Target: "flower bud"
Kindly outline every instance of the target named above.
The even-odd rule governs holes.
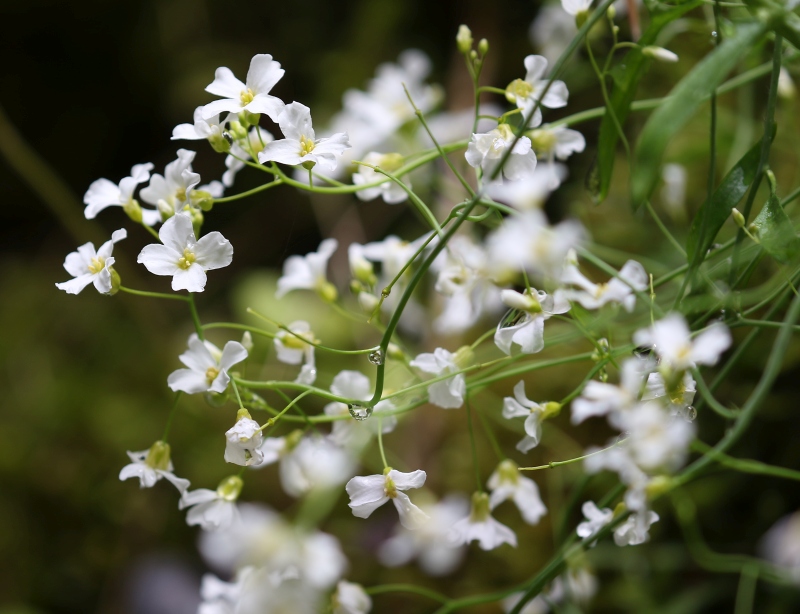
[[[232,502],[237,500],[243,486],[243,482],[241,478],[235,475],[231,475],[223,479],[219,484],[216,490],[218,496],[227,501]]]
[[[258,125],[260,119],[260,115],[252,113],[248,111],[243,111],[239,113],[239,118],[243,125],[248,125],[254,126]]]
[[[250,331],[245,331],[242,336],[241,343],[243,347],[247,350],[248,354],[252,352],[254,345],[253,337]]]
[[[589,12],[586,10],[581,10],[576,13],[575,18],[576,27],[579,29],[584,25],[589,16]]]
[[[663,62],[673,63],[678,61],[679,57],[673,52],[661,47],[655,46],[646,46],[641,50],[644,55]]]
[[[461,24],[456,37],[457,46],[460,53],[467,54],[471,51],[473,43],[472,33],[467,25]]]
[[[205,401],[207,402],[209,406],[217,408],[224,406],[228,400],[228,396],[226,393],[206,392],[204,396]]]
[[[487,39],[483,38],[478,42],[478,51],[481,57],[485,57],[489,50],[489,43]]]
[[[317,162],[309,160],[307,160],[303,162],[302,161],[301,165],[304,169],[309,170],[309,171],[313,169]]]
[[[211,211],[214,204],[214,198],[209,192],[202,190],[193,190],[191,193],[191,202],[205,212]]]
[[[368,292],[363,292],[363,291],[358,294],[358,301],[361,308],[365,313],[372,314],[378,306],[380,300],[372,294]]]
[[[455,363],[461,368],[464,368],[472,365],[475,361],[475,357],[474,352],[470,346],[463,346],[455,352],[453,359]]]
[[[387,356],[392,359],[404,361],[406,358],[405,354],[400,347],[393,343],[389,343],[387,349]]]
[[[609,20],[613,20],[616,16],[616,10],[613,4],[608,7],[607,12],[607,17]]]
[[[778,96],[787,100],[791,100],[795,98],[796,94],[796,87],[789,72],[785,67],[781,67],[778,80],[777,91]]]
[[[130,219],[136,223],[141,223],[143,218],[142,214],[142,210],[140,205],[137,200],[131,198],[128,202],[123,205],[123,211],[127,214]]]
[[[230,132],[235,140],[242,140],[247,138],[247,131],[245,127],[238,121],[231,121],[230,124]]]
[[[735,208],[732,208],[731,215],[736,225],[740,228],[744,229],[746,222],[744,217],[742,213]]]
[[[157,208],[161,216],[161,221],[164,222],[171,218],[175,213],[174,207],[169,203],[162,199],[157,200]]]
[[[674,480],[668,476],[663,475],[661,476],[657,476],[651,479],[645,488],[645,491],[648,499],[653,499],[663,494],[668,492],[673,488]]]
[[[317,291],[320,297],[326,302],[332,303],[336,300],[338,296],[338,292],[335,286],[331,282],[324,281],[321,285],[317,287]]]
[[[208,140],[209,143],[214,150],[219,153],[229,153],[231,146],[230,142],[226,139],[224,135],[220,133],[216,133],[209,137]]]

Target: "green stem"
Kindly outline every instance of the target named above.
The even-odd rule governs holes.
[[[200,340],[204,340],[204,332],[194,300],[194,297],[192,293],[189,293],[187,299],[191,315],[194,325],[195,329]]]
[[[752,614],[755,599],[756,589],[759,572],[759,568],[754,565],[745,565],[741,570],[739,585],[737,591],[734,614]]]
[[[662,233],[668,241],[678,252],[682,256],[686,259],[686,252],[683,247],[670,232],[658,215],[649,200],[645,200],[645,205],[649,213]]]
[[[158,240],[160,243],[161,239],[158,233],[151,227],[143,223],[142,221],[141,226],[144,228],[157,240]]]
[[[239,407],[239,409],[245,409],[235,380],[233,377],[231,380],[231,385],[234,391]]]
[[[554,461],[545,465],[529,467],[519,467],[518,471],[534,471],[548,469],[553,469],[565,465],[576,463],[585,459],[605,452],[613,448],[622,443],[625,439],[620,439],[611,446],[579,457],[563,461]]]
[[[382,418],[379,417],[378,420],[379,424],[378,425],[377,437],[379,450],[384,469],[388,468],[389,466],[387,462],[383,442]]]
[[[164,431],[162,437],[160,441],[167,442],[169,433],[178,404],[178,402],[181,396],[181,391],[176,392],[174,400],[168,416]]]
[[[483,492],[483,488],[480,473],[480,469],[476,445],[472,420],[472,408],[468,395],[465,400],[467,411],[467,422],[470,441],[472,460],[475,473],[477,491],[481,493]]]
[[[432,600],[442,603],[448,603],[450,599],[437,591],[409,584],[385,584],[365,588],[365,592],[370,595],[375,595],[384,593],[401,592],[411,593],[430,598]]]
[[[714,457],[714,461],[723,466],[739,472],[757,475],[763,475],[796,481],[800,481],[800,471],[782,467],[773,466],[756,460],[735,458],[723,453],[717,451],[712,447],[696,439],[691,445],[694,449],[704,454],[712,454]]]
[[[282,184],[284,182],[279,178],[277,178],[272,181],[247,191],[233,195],[214,199],[214,204],[218,204],[236,201],[253,195]]]
[[[187,296],[179,295],[173,295],[164,293],[136,290],[121,286],[120,285],[119,290],[125,293],[140,296],[173,300],[187,301],[189,300]]]
[[[272,427],[276,423],[294,406],[303,398],[312,392],[311,390],[306,390],[290,401],[279,413],[268,420],[257,430],[262,431],[267,428]]]
[[[205,324],[201,327],[205,330],[220,328],[246,331],[269,338],[273,338],[277,335],[268,331],[245,325],[236,323],[220,322]]]

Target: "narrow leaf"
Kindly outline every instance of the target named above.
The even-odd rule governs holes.
[[[774,191],[752,224],[756,230],[756,235],[763,249],[779,262],[785,264],[797,256],[800,251],[800,241],[790,219],[781,205]]]
[[[633,207],[638,208],[648,199],[658,180],[660,167],[664,152],[671,137],[683,127],[695,113],[702,102],[715,90],[744,54],[750,51],[767,30],[767,23],[751,23],[739,26],[737,32],[704,58],[694,69],[679,82],[665,102],[651,115],[640,136],[634,157],[634,164],[631,183]]]
[[[727,174],[712,195],[710,200],[705,201],[696,214],[689,232],[686,245],[688,262],[694,265],[697,258],[708,250],[722,226],[730,216],[732,208],[736,206],[744,196],[755,178],[762,146],[760,141],[746,153]]]
[[[611,108],[622,127],[627,118],[641,77],[650,63],[650,59],[642,54],[641,48],[654,44],[659,33],[664,26],[690,10],[702,4],[702,0],[692,0],[682,5],[654,15],[649,26],[639,40],[640,47],[630,50],[620,65],[621,70],[612,74],[615,86],[610,96]],[[599,185],[595,197],[598,202],[605,199],[609,191],[619,136],[613,117],[607,112],[602,118],[599,132],[597,162],[597,169]]]

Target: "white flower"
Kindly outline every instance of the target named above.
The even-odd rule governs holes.
[[[179,505],[179,509],[191,508],[187,513],[187,525],[200,525],[203,530],[210,531],[227,529],[238,520],[239,514],[236,503],[242,487],[242,480],[236,476],[229,476],[222,481],[216,490],[200,489],[183,493]]]
[[[130,215],[136,216],[136,211],[141,211],[142,221],[147,225],[151,226],[159,221],[160,217],[157,211],[149,210],[142,210],[133,197],[136,187],[150,178],[150,171],[154,168],[152,163],[134,165],[131,170],[131,175],[122,179],[118,186],[107,179],[101,178],[92,183],[84,196],[84,202],[87,206],[84,211],[85,219],[94,219],[100,211],[110,206],[121,206]]]
[[[260,425],[252,419],[246,409],[240,409],[237,415],[237,420],[233,427],[226,432],[226,447],[224,455],[224,461],[242,466],[259,465],[263,460],[263,453],[260,449],[263,439]]]
[[[523,294],[508,289],[501,291],[501,300],[513,310],[500,321],[494,336],[495,343],[500,350],[511,356],[512,344],[518,344],[522,353],[527,354],[539,352],[544,348],[544,322],[553,315],[565,313],[571,309],[568,301],[564,299],[560,292],[550,295],[543,291],[532,288]]]
[[[506,97],[509,102],[514,103],[523,111],[525,118],[528,118],[535,104],[541,99],[540,105],[536,107],[534,115],[527,123],[528,128],[538,126],[541,122],[541,112],[539,106],[550,108],[559,108],[567,105],[568,93],[566,84],[562,81],[553,81],[546,93],[542,96],[545,89],[550,81],[543,78],[546,72],[548,63],[545,57],[537,55],[529,55],[523,60],[527,72],[524,80],[518,78],[506,87]]]
[[[449,496],[434,504],[421,503],[421,508],[431,519],[415,530],[409,530],[401,525],[397,526],[393,536],[383,543],[378,550],[378,558],[385,565],[393,567],[405,565],[416,557],[422,570],[427,574],[433,576],[445,575],[455,570],[464,557],[464,548],[453,544],[449,537],[449,532],[455,522],[464,517],[469,512],[469,505],[466,499],[460,495]]]
[[[551,161],[555,158],[565,160],[575,153],[583,152],[586,144],[585,139],[581,133],[563,126],[546,126],[531,131],[530,136],[533,149],[541,156],[543,156]]]
[[[614,515],[612,510],[608,508],[599,509],[593,501],[585,501],[582,506],[582,512],[586,520],[577,526],[577,535],[584,539],[592,538],[605,526],[612,521]]]
[[[113,231],[111,240],[106,241],[96,252],[93,243],[89,242],[79,247],[76,252],[68,254],[63,265],[67,272],[74,276],[72,280],[55,284],[58,289],[63,290],[69,294],[79,294],[88,284],[93,283],[98,292],[102,294],[110,294],[114,288],[112,266],[116,260],[111,256],[114,244],[126,238],[128,232],[124,229]]]
[[[194,112],[192,124],[186,123],[176,126],[173,130],[171,140],[208,140],[214,145],[218,145],[224,142],[223,127],[225,122],[220,122],[220,113],[206,118],[203,114],[204,107],[197,107]]]
[[[628,312],[632,312],[636,301],[635,291],[643,291],[648,288],[649,278],[643,266],[638,262],[631,260],[627,261],[616,277],[612,278],[608,283],[594,284],[581,274],[573,259],[568,256],[569,263],[565,266],[561,279],[562,283],[574,285],[581,289],[567,289],[563,291],[563,296],[569,300],[578,302],[586,309],[598,309],[604,305],[613,302],[621,304]]]
[[[275,122],[284,106],[280,99],[268,94],[285,73],[278,62],[274,61],[270,54],[257,54],[252,58],[245,83],[236,78],[230,69],[222,66],[216,70],[214,80],[205,90],[224,99],[211,102],[203,108],[203,117],[207,119],[224,112],[237,113],[245,111],[255,114],[265,113]]]
[[[666,404],[671,414],[680,415],[690,421],[694,418],[690,414],[689,407],[693,402],[696,391],[696,383],[689,373],[685,372],[681,381],[674,385],[671,390],[667,390],[666,383],[661,373],[651,372],[648,377],[645,389],[642,395],[642,400],[660,400]]]
[[[796,584],[800,584],[800,512],[795,512],[778,520],[766,533],[762,538],[759,549],[762,556],[774,564],[782,568],[792,581]]]
[[[537,165],[532,174],[518,181],[510,182],[492,182],[486,186],[486,193],[493,199],[511,206],[522,211],[541,208],[550,194],[558,188],[567,175],[567,167],[559,163]]]
[[[506,158],[502,171],[502,176],[511,181],[520,180],[531,176],[536,167],[537,161],[529,138],[525,136],[517,138],[508,124],[501,124],[495,129],[487,133],[473,133],[465,156],[468,163],[475,168],[481,167],[487,180],[493,176],[499,163]],[[513,146],[511,153],[506,157],[506,151]],[[500,173],[494,179],[500,179]]]
[[[692,339],[688,326],[682,315],[673,313],[656,322],[651,328],[638,330],[634,335],[634,342],[642,346],[652,347],[661,360],[661,366],[676,372],[692,368],[697,364],[715,365],[722,353],[730,346],[732,340],[729,330],[724,324],[714,323]]]
[[[359,165],[358,170],[352,177],[354,185],[364,185],[382,181],[384,182],[375,187],[362,189],[356,192],[356,196],[363,201],[370,201],[380,196],[388,204],[395,204],[405,201],[408,197],[407,192],[394,181],[386,179],[386,176],[367,166]],[[403,162],[403,157],[398,153],[383,154],[375,152],[370,152],[364,157],[363,161],[368,164],[379,167],[388,172],[392,173],[401,167]],[[411,183],[404,177],[403,181],[410,189]]]
[[[614,531],[614,540],[617,546],[634,545],[638,545],[644,543],[649,540],[649,527],[655,522],[659,520],[658,514],[651,510],[645,509],[632,514],[621,524]]]
[[[206,271],[222,268],[229,265],[232,261],[233,249],[229,241],[216,231],[207,234],[197,240],[194,232],[190,215],[186,213],[178,213],[166,221],[159,230],[159,237],[164,245],[151,244],[144,247],[136,260],[145,266],[151,273],[162,276],[173,276],[171,286],[174,291],[185,290],[192,292],[203,292],[207,280]]]
[[[593,0],[561,0],[562,8],[569,14],[575,16],[587,13],[592,4]]]
[[[336,298],[336,288],[326,279],[326,270],[328,261],[338,246],[338,242],[333,237],[322,241],[317,251],[310,253],[305,256],[291,256],[284,262],[282,275],[278,282],[278,289],[275,297],[280,298],[290,291],[300,289],[316,290],[321,296],[332,299]]]
[[[598,587],[598,582],[595,576],[584,567],[575,567],[569,566],[564,574],[555,578],[548,589],[544,590],[536,597],[530,601],[520,610],[520,614],[545,614],[551,610],[551,606],[568,602],[586,606],[591,598],[596,594]],[[503,607],[506,612],[510,612],[518,604],[524,593],[516,593],[503,600]],[[555,612],[559,612],[564,608],[555,608]]]
[[[332,597],[332,614],[366,614],[371,611],[372,605],[372,601],[360,584],[352,583],[344,581],[340,581],[337,585],[336,591]]]
[[[315,362],[314,346],[302,340],[316,341],[307,321],[296,321],[289,324],[287,328],[298,335],[292,334],[282,329],[278,330],[274,339],[274,345],[278,360],[287,364],[297,365],[305,362],[294,382],[309,385],[314,384],[317,372]]]
[[[660,193],[662,203],[672,215],[679,215],[684,211],[684,207],[686,200],[686,189],[688,178],[688,173],[685,167],[676,163],[668,163],[663,166],[662,171],[662,177],[664,184]]]
[[[572,424],[578,424],[590,417],[597,416],[610,415],[610,422],[617,427],[617,414],[630,410],[636,405],[643,387],[645,376],[656,366],[651,361],[632,358],[622,362],[620,377],[620,384],[616,385],[590,380],[583,389],[581,396],[572,402]]]
[[[488,487],[491,491],[489,501],[490,509],[494,509],[505,500],[512,499],[519,510],[525,522],[535,526],[548,511],[542,501],[536,483],[531,479],[521,476],[515,463],[507,459],[501,462],[490,477],[488,483]]]
[[[514,388],[514,397],[504,397],[502,416],[507,419],[525,418],[524,427],[526,435],[516,447],[521,453],[526,453],[538,445],[541,438],[541,424],[544,419],[558,413],[561,408],[560,404],[553,402],[538,404],[526,398],[524,381],[519,381]]]
[[[563,8],[559,2],[555,4],[545,4],[540,6],[535,19],[531,24],[529,30],[529,40],[536,49],[551,62],[556,62],[574,38],[577,31],[575,21]]]
[[[337,158],[350,146],[347,133],[337,133],[330,137],[317,139],[313,130],[309,108],[296,101],[285,107],[276,120],[286,138],[269,142],[258,155],[259,162],[264,163],[271,161],[294,166],[303,164],[307,169],[317,164],[327,171],[335,171],[337,164]]]
[[[235,612],[242,599],[247,588],[252,588],[251,580],[256,568],[251,566],[247,566],[238,571],[234,582],[224,582],[212,574],[203,574],[200,592],[202,602],[199,606],[197,614],[231,614]]]
[[[471,512],[469,516],[460,520],[453,525],[449,535],[454,544],[467,544],[476,539],[483,550],[491,550],[505,543],[516,547],[517,543],[516,536],[511,529],[495,520],[490,513],[489,495],[482,493],[473,493]]]
[[[678,61],[679,59],[678,55],[667,49],[661,47],[649,45],[651,46],[645,46],[642,50],[642,54],[662,62],[673,63]]]
[[[386,467],[383,475],[358,476],[351,479],[346,486],[346,490],[351,500],[349,504],[354,516],[361,518],[367,518],[379,507],[391,499],[398,512],[401,524],[408,529],[416,529],[430,518],[410,501],[409,497],[402,491],[421,487],[425,484],[426,473],[420,469],[406,474]]]
[[[146,202],[157,207],[162,220],[165,220],[181,210],[186,206],[191,204],[192,192],[200,182],[200,175],[192,171],[191,164],[196,154],[196,152],[180,148],[177,152],[178,159],[166,165],[164,176],[157,174],[152,175],[149,184],[140,191],[140,197]],[[144,210],[143,214],[151,215]]]
[[[136,476],[140,480],[140,488],[150,488],[162,477],[166,479],[171,483],[183,494],[190,485],[189,480],[176,477],[173,472],[173,467],[170,457],[170,447],[166,442],[158,441],[148,450],[127,453],[132,462],[121,469],[119,479],[123,481]]]
[[[460,370],[459,362],[465,359],[469,353],[463,353],[460,357],[458,352],[454,354],[442,348],[436,348],[433,353],[421,353],[409,363],[410,366],[418,368],[424,372],[432,374],[438,377],[446,374],[455,372]],[[440,407],[448,409],[461,407],[463,403],[463,398],[466,391],[466,382],[463,372],[454,376],[432,384],[427,388],[430,402]]]
[[[487,238],[487,251],[489,255],[489,265],[494,279],[499,282],[516,279],[523,268],[530,275],[539,275],[546,278],[556,279],[560,277],[568,251],[580,244],[587,234],[579,222],[568,220],[551,227],[543,213],[538,210],[528,210],[519,215],[507,217]]]
[[[175,370],[168,378],[168,386],[175,391],[181,391],[191,394],[202,392],[224,392],[230,381],[228,370],[234,365],[246,359],[248,355],[246,349],[237,341],[228,341],[221,352],[214,344],[206,340],[200,340],[197,334],[193,332],[188,341],[188,350],[180,355],[179,359],[187,368]]]
[[[620,414],[617,426],[628,434],[626,442],[632,457],[638,466],[648,472],[665,470],[671,472],[684,464],[688,451],[688,447],[695,435],[695,426],[682,418],[668,413],[658,402],[646,401],[630,411]]]
[[[350,416],[348,407],[345,403],[333,402],[325,405],[324,413],[329,416],[348,415],[347,419],[333,421],[330,439],[339,446],[353,450],[359,450],[364,447],[380,427],[382,433],[388,433],[394,430],[398,420],[393,416],[381,417],[381,413],[394,408],[391,400],[385,400],[375,404],[371,419],[359,421],[354,419]],[[360,372],[348,370],[343,370],[335,376],[330,388],[332,392],[338,396],[358,400],[370,400],[374,394],[369,378]]]
[[[338,486],[352,476],[354,471],[354,461],[347,452],[326,438],[314,436],[302,438],[302,432],[296,431],[285,438],[265,438],[260,449],[263,457],[261,462],[251,466],[255,468],[261,468],[280,460],[279,472],[282,487],[287,494],[294,497],[300,497],[314,489],[330,488]]]

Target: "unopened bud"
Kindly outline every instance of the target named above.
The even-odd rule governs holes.
[[[245,331],[242,336],[241,345],[246,349],[248,353],[252,352],[254,345],[253,337],[250,331]]]
[[[204,190],[193,190],[191,193],[191,202],[205,212],[211,211],[214,204],[214,197],[208,192]]]
[[[796,87],[789,72],[785,67],[781,67],[778,78],[777,91],[778,96],[784,99],[789,100],[794,99],[796,95]]]
[[[389,343],[387,349],[387,357],[396,360],[405,360],[405,354],[400,347],[393,343]]]
[[[453,357],[456,365],[460,368],[464,368],[472,365],[475,361],[475,357],[474,352],[470,346],[463,346],[457,350]]]
[[[481,57],[485,57],[489,50],[489,43],[487,39],[483,38],[478,42],[478,51]]]
[[[576,13],[575,18],[575,22],[578,29],[582,27],[588,18],[590,13],[586,10],[581,10]]]
[[[325,281],[316,289],[320,297],[326,302],[332,303],[336,300],[338,296],[338,292],[335,286],[329,282]]]
[[[245,139],[248,137],[246,128],[238,121],[231,121],[230,124],[230,131],[234,139],[239,140]]]
[[[740,228],[744,229],[746,221],[742,213],[735,208],[732,208],[731,215],[736,225]]]
[[[465,54],[469,53],[471,51],[473,43],[472,33],[468,26],[461,24],[456,37],[457,46],[460,53]]]
[[[159,199],[156,206],[161,216],[161,221],[164,222],[171,218],[175,213],[174,207],[169,203],[163,199]]]
[[[239,117],[242,124],[246,126],[247,124],[254,126],[258,125],[260,119],[260,115],[252,113],[248,111],[243,111],[239,113]]]
[[[609,20],[613,20],[616,16],[616,10],[613,4],[608,7],[607,12],[607,17]]]
[[[380,300],[371,293],[362,291],[358,295],[358,301],[359,305],[364,312],[368,314],[372,314],[378,306]]]
[[[226,139],[224,134],[220,133],[216,133],[208,138],[209,143],[214,150],[219,153],[226,153],[230,151],[231,146],[230,142]]]
[[[642,49],[643,54],[659,61],[672,63],[677,62],[679,58],[677,54],[664,48],[656,46],[647,46]]]

